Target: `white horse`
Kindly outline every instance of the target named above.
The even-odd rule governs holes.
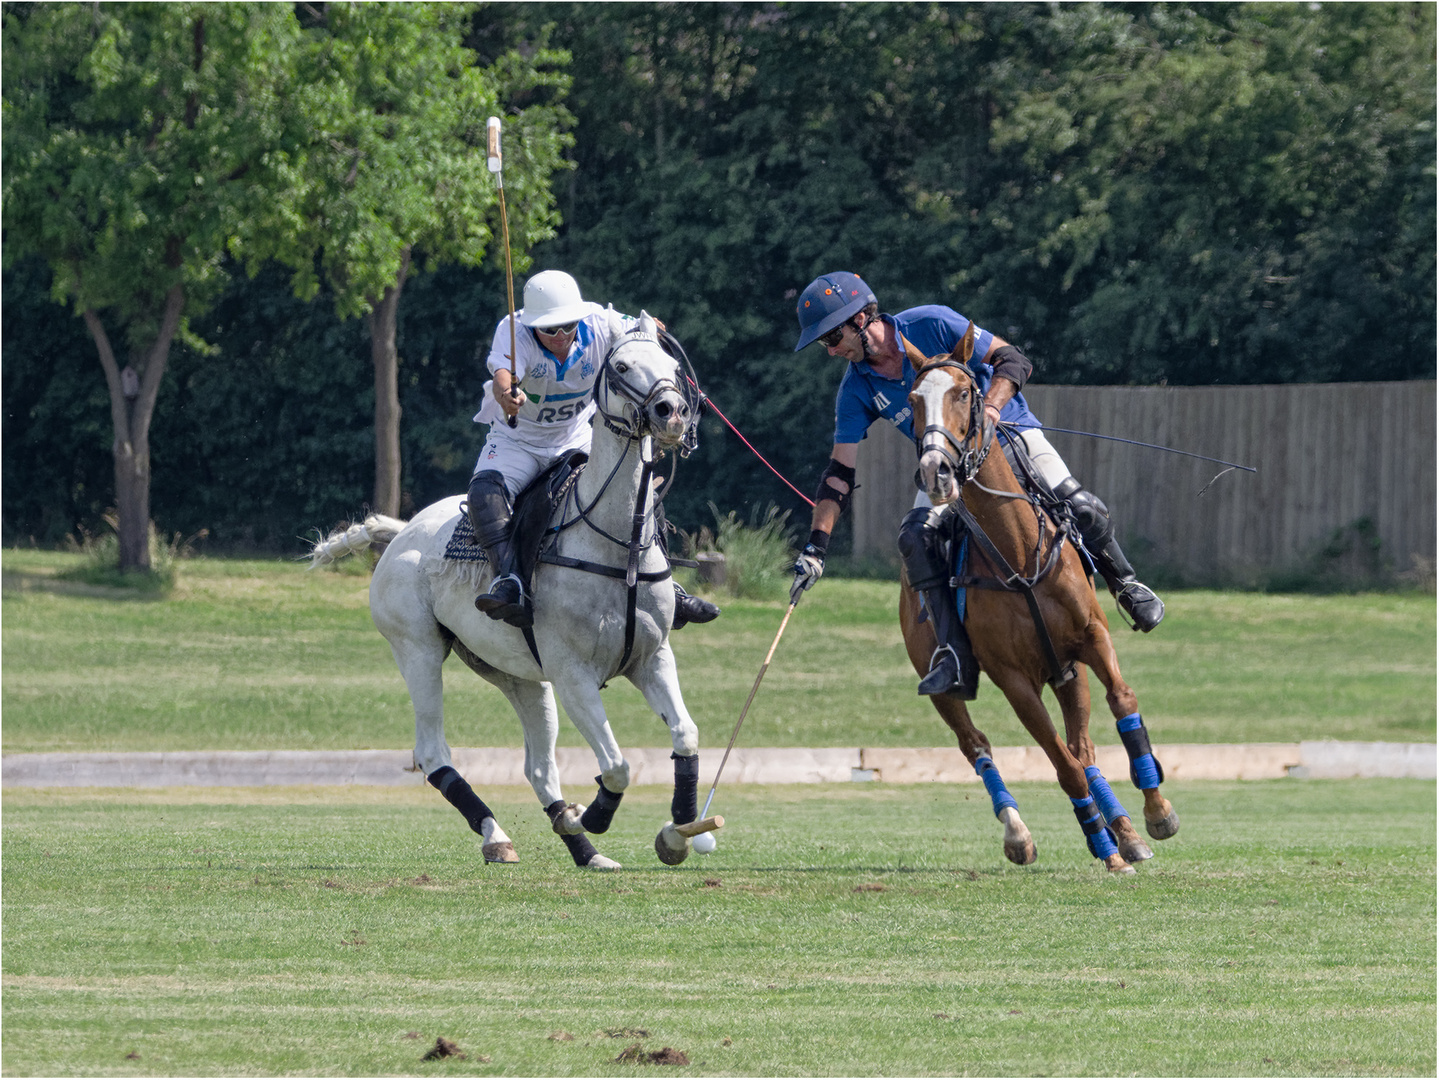
[[[617,870],[620,864],[598,853],[584,833],[605,833],[630,779],[630,769],[610,728],[599,691],[615,675],[628,677],[670,729],[675,767],[672,825],[695,822],[698,776],[698,731],[685,706],[668,637],[675,608],[669,563],[659,544],[652,478],[655,454],[693,446],[698,400],[686,387],[680,364],[659,346],[656,322],[646,313],[604,358],[594,389],[597,412],[589,460],[551,523],[555,541],[534,571],[532,643],[521,630],[477,612],[473,601],[494,575],[486,563],[459,564],[445,558],[446,547],[464,512],[460,495],[422,509],[408,524],[378,515],[318,542],[311,553],[312,568],[378,544],[387,544],[371,578],[370,605],[373,621],[389,643],[413,702],[416,728],[415,761],[429,780],[482,836],[486,862],[518,862],[512,843],[492,813],[454,768],[444,734],[442,666],[451,651],[506,696],[524,726],[525,774],[578,867]],[[558,731],[557,699],[593,749],[599,768],[597,795],[588,808],[563,800],[554,750]],[[666,822],[655,847],[666,863],[683,860],[690,843],[675,853],[673,826]]]

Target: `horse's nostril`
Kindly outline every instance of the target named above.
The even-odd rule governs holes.
[[[655,412],[658,417],[662,419],[667,419],[672,411],[671,407],[668,403],[660,402],[655,405]]]

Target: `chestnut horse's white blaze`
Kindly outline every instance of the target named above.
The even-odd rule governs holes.
[[[513,850],[490,850],[509,841],[493,815],[454,768],[444,731],[442,665],[452,651],[503,693],[520,718],[524,736],[526,777],[578,865],[593,869],[615,869],[618,864],[597,853],[584,833],[604,833],[630,780],[630,768],[609,726],[599,688],[619,674],[629,679],[670,730],[675,768],[674,822],[694,821],[698,772],[698,731],[684,703],[669,638],[675,595],[667,561],[656,540],[657,523],[652,492],[653,451],[679,450],[696,420],[694,402],[678,363],[659,346],[654,321],[646,314],[606,357],[594,389],[598,408],[590,458],[575,485],[566,528],[559,530],[552,551],[567,560],[619,572],[615,577],[579,567],[541,562],[534,572],[534,641],[543,666],[537,662],[521,630],[477,612],[473,600],[493,575],[486,564],[450,562],[443,553],[463,513],[459,495],[427,507],[406,524],[377,517],[316,544],[313,563],[389,540],[371,578],[370,607],[374,623],[388,641],[415,708],[415,763],[486,841],[485,858],[513,862]],[[554,750],[558,731],[558,701],[595,753],[600,783],[590,807],[564,802]],[[631,643],[626,652],[628,589],[625,574],[638,502],[643,498],[644,514],[639,536]]]

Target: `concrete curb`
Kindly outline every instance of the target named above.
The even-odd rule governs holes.
[[[7,754],[0,758],[0,787],[164,787],[181,786],[412,785],[424,782],[408,750],[310,751]],[[1256,780],[1285,778],[1396,778],[1437,779],[1435,743],[1372,743],[1316,741],[1295,743],[1154,745],[1168,780]],[[978,783],[978,778],[957,748],[903,749],[848,749],[758,748],[733,750],[724,771],[724,783],[788,784],[875,781],[894,783]],[[526,785],[522,750],[508,748],[454,748],[454,766],[475,786]],[[1008,781],[1053,781],[1054,771],[1038,747],[995,747],[993,760]],[[674,776],[668,748],[626,749],[633,785],[670,785]],[[594,782],[596,763],[588,748],[558,748],[557,756],[564,785],[586,787]],[[1098,766],[1111,780],[1128,777],[1128,764],[1123,747],[1098,747]],[[723,754],[715,749],[701,755],[701,786],[711,785]]]

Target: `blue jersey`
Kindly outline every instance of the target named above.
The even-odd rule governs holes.
[[[835,439],[836,444],[857,443],[866,437],[869,427],[882,417],[892,423],[908,438],[913,439],[912,412],[907,399],[914,382],[915,372],[906,355],[900,380],[893,380],[877,375],[868,362],[849,363],[837,395]],[[953,309],[940,305],[926,305],[879,317],[893,326],[926,357],[950,353],[964,337],[970,322]],[[991,333],[975,326],[974,358],[968,365],[981,395],[987,391],[993,378],[993,368],[979,359],[987,355],[995,339]],[[1019,392],[1001,410],[1001,420],[1025,428],[1042,426]]]

